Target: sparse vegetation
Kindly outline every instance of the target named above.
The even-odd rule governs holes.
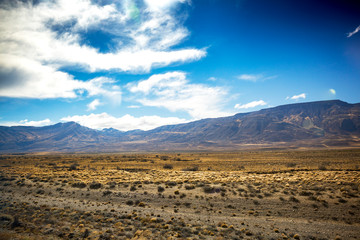
[[[360,150],[333,150],[329,151],[248,151],[229,153],[189,153],[143,154],[139,153],[123,154],[75,154],[50,156],[46,155],[5,155],[0,157],[0,235],[12,239],[158,239],[166,238],[175,239],[319,239],[355,239],[359,231],[360,210],[358,206],[360,179],[358,168],[360,156]]]

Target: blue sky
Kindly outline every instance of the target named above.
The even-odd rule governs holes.
[[[360,5],[358,1],[340,0],[275,0],[271,1],[263,0],[125,0],[121,1],[95,0],[11,1],[0,1],[0,126],[24,125],[43,126],[60,122],[75,121],[85,126],[97,129],[112,127],[121,130],[143,129],[148,130],[162,125],[182,123],[204,118],[227,116],[240,112],[248,112],[279,105],[301,102],[338,99],[351,103],[360,103]]]

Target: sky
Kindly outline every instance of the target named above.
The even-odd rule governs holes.
[[[137,129],[148,130],[164,125],[183,123],[206,118],[229,116],[242,112],[249,112],[280,105],[304,102],[338,99],[351,103],[360,103],[360,2],[353,0],[226,0],[20,0],[0,0],[0,126],[43,126],[62,122],[73,121],[93,129],[113,128],[123,131]]]

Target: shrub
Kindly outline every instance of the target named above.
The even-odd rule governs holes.
[[[214,193],[215,192],[215,188],[210,186],[204,186],[203,189],[204,193]]]
[[[87,185],[83,182],[75,182],[77,183],[73,183],[72,186],[72,187],[81,188],[85,188],[86,186]]]
[[[166,185],[171,186],[172,187],[177,185],[177,182],[172,181],[168,181],[167,183],[166,181]]]
[[[185,171],[198,171],[199,169],[199,167],[197,166],[191,166],[193,167],[188,167],[184,169],[181,170]]]
[[[288,199],[291,201],[298,203],[300,202],[298,199],[293,196],[292,196]]]
[[[298,194],[301,196],[311,196],[314,194],[312,192],[306,191],[302,191]]]
[[[164,192],[165,189],[163,188],[165,187],[159,186],[158,187],[158,191],[159,193]]]
[[[342,198],[339,198],[338,202],[342,203],[346,203],[348,201]]]
[[[40,189],[35,193],[38,194],[44,194],[46,192],[44,190]]]
[[[296,167],[297,164],[293,162],[290,162],[285,164],[287,165],[285,166],[290,167]]]
[[[190,202],[185,202],[184,205],[185,206],[188,208],[192,205],[191,204]]]
[[[318,169],[323,171],[327,170],[327,168],[325,164],[322,164],[318,166]]]
[[[173,169],[173,165],[169,164],[166,164],[162,167],[165,169]]]
[[[131,200],[127,200],[126,202],[127,206],[128,204],[129,206],[134,204],[135,203]]]
[[[195,186],[193,185],[185,185],[185,189],[188,190],[196,189],[195,188]]]
[[[115,188],[116,186],[116,182],[110,182],[106,183],[109,185],[109,188]]]
[[[102,184],[97,182],[92,182],[89,187],[91,189],[98,189],[102,187]]]
[[[76,163],[73,163],[75,164],[70,165],[69,169],[70,171],[73,170],[77,170],[77,167],[80,165]]]
[[[108,190],[103,192],[103,196],[106,196],[111,194],[112,192]]]

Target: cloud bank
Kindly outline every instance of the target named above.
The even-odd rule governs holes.
[[[191,48],[173,49],[173,47],[183,41],[190,33],[182,25],[182,20],[171,11],[175,5],[185,1],[147,1],[141,2],[128,0],[105,4],[99,2],[87,0],[64,0],[28,2],[15,0],[0,2],[0,96],[18,98],[74,98],[79,96],[79,90],[89,91],[90,96],[106,92],[111,95],[119,96],[119,92],[107,90],[98,85],[94,85],[91,80],[81,81],[75,78],[64,70],[68,68],[88,72],[105,71],[109,70],[123,72],[149,72],[152,68],[167,66],[174,63],[198,60],[206,55],[206,51],[202,49]],[[90,33],[96,31],[108,37],[108,49],[91,43]]]
[[[47,119],[36,121],[29,121],[28,119],[22,120],[18,122],[2,122],[1,125],[4,126],[32,126],[37,127],[46,126],[52,124],[51,120],[47,118]]]
[[[186,112],[194,119],[198,119],[212,117],[217,117],[231,115],[231,113],[222,111],[222,106],[226,101],[227,90],[220,87],[212,87],[201,84],[194,84],[189,82],[186,75],[184,72],[175,71],[162,74],[155,74],[145,80],[140,81],[136,83],[130,83],[127,87],[131,93],[137,94],[137,101],[144,106],[160,107],[165,108],[173,112],[178,111],[182,111]]]
[[[135,117],[128,114],[118,118],[113,116],[106,113],[96,114],[92,113],[88,115],[82,115],[68,116],[61,119],[63,121],[73,121],[90,128],[97,129],[110,128],[114,128],[123,131],[127,131],[137,129],[144,130],[148,130],[153,129],[160,126],[167,125],[183,123],[187,122],[187,120],[175,117],[169,117],[149,116]]]

